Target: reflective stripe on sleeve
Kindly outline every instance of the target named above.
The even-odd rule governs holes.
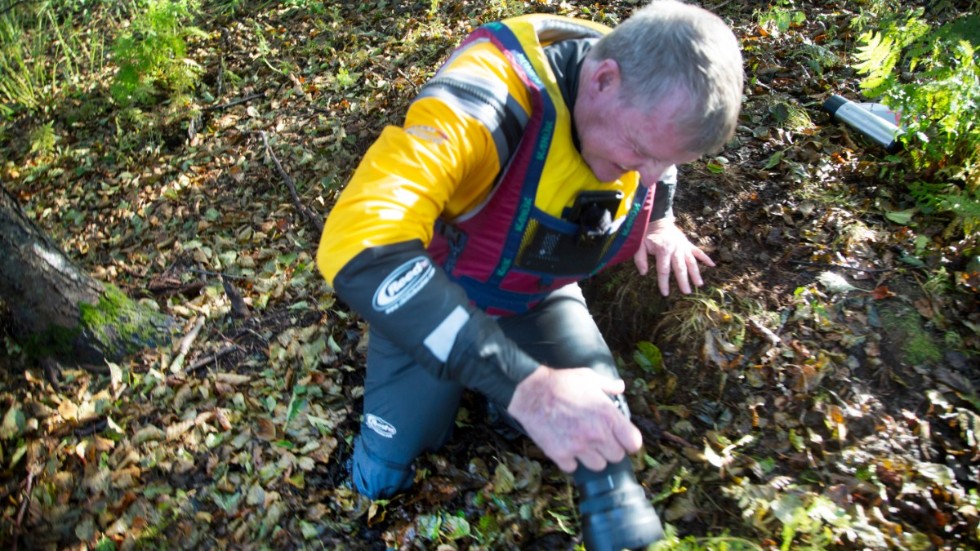
[[[469,313],[461,306],[457,306],[424,340],[424,345],[439,361],[444,362],[447,360],[454,344],[458,333],[470,318]]]

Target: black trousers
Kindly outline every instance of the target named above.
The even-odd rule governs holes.
[[[441,447],[450,438],[463,389],[458,383],[437,379],[391,342],[372,330],[369,337],[367,372],[364,387],[364,415],[360,434],[356,440],[352,468],[353,482],[360,493],[373,499],[389,497],[410,487],[414,477],[413,461],[422,453]],[[498,322],[506,335],[540,363],[555,368],[590,367],[609,377],[619,378],[612,355],[589,312],[578,284],[572,284],[555,291],[531,311],[521,315],[499,318]],[[505,411],[507,404],[496,404],[500,411]]]

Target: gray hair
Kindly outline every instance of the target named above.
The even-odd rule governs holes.
[[[599,60],[609,59],[616,60],[621,72],[624,98],[641,108],[652,108],[674,91],[680,91],[689,97],[692,105],[689,111],[678,115],[675,121],[687,139],[686,149],[693,152],[713,152],[721,149],[734,133],[741,104],[743,80],[742,59],[737,39],[722,19],[704,9],[673,0],[655,0],[634,14],[597,42],[590,54]]]

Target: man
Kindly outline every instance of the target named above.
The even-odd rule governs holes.
[[[579,491],[585,544],[590,550],[640,547],[663,537],[660,522],[636,481],[628,455],[641,449],[641,434],[629,420],[614,359],[591,318],[576,282],[631,256],[642,274],[648,272],[648,255],[655,255],[659,288],[666,296],[671,272],[683,294],[702,284],[698,263],[714,264],[674,226],[671,205],[677,166],[721,147],[733,134],[741,101],[742,73],[738,42],[722,20],[705,10],[670,0],[657,1],[639,11],[613,31],[592,22],[542,15],[524,16],[480,27],[463,42],[410,106],[403,127],[387,127],[365,156],[326,222],[317,257],[318,265],[339,296],[371,324],[362,429],[355,443],[351,477],[359,492],[374,499],[388,497],[412,486],[414,458],[448,440],[462,391],[469,387],[487,396],[489,406],[530,437],[562,470],[572,473]]]

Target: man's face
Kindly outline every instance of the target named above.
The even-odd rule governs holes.
[[[582,156],[597,178],[604,182],[612,181],[631,171],[639,171],[643,185],[652,186],[669,166],[691,162],[700,157],[699,153],[686,151],[683,146],[683,133],[673,122],[675,115],[685,110],[687,102],[681,93],[672,94],[651,109],[643,109],[632,106],[620,96],[621,84],[615,62],[599,62],[585,90],[581,89],[575,108],[575,117]]]

